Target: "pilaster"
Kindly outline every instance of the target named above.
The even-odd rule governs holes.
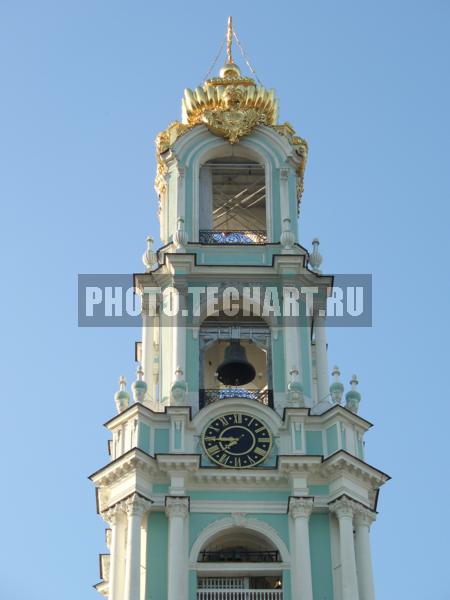
[[[189,511],[189,498],[185,497],[179,497],[167,496],[165,510],[169,521],[168,540],[168,600],[187,600],[188,588],[188,568],[187,561],[188,549],[186,519]]]
[[[289,503],[289,513],[294,523],[294,541],[293,548],[294,552],[293,565],[293,572],[295,585],[292,594],[292,600],[313,600],[311,565],[309,531],[309,521],[312,511],[314,502],[312,498],[306,497],[291,497]]]

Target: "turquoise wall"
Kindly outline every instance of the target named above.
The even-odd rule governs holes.
[[[197,576],[196,571],[190,571],[189,574],[189,600],[197,600]]]
[[[150,426],[142,422],[139,422],[138,427],[138,448],[148,453],[152,452],[151,451],[150,444]]]
[[[191,549],[193,544],[202,531],[204,529],[211,523],[217,520],[225,518],[230,515],[223,513],[194,513],[190,512],[189,515],[189,552]]]
[[[329,486],[327,485],[311,485],[313,486],[309,486],[309,494],[313,496],[319,496],[323,495],[325,496],[329,495]]]
[[[271,526],[274,530],[275,529],[280,537],[289,549],[289,534],[288,519],[286,514],[261,514],[248,514],[248,517],[252,519],[256,519],[264,522]]]
[[[322,432],[320,431],[305,431],[306,443],[306,450],[307,454],[312,455],[323,455],[323,451]]]
[[[186,380],[189,392],[198,392],[199,388],[199,368],[200,364],[199,345],[199,339],[194,338],[192,330],[187,330],[186,335]]]
[[[169,429],[160,429],[156,428],[154,432],[155,434],[154,447],[155,445],[154,452],[155,454],[160,453],[169,453]]]
[[[310,532],[310,546],[312,573],[313,595],[313,600],[333,600],[333,588],[332,571],[330,530],[329,515],[326,513],[313,513],[310,518],[309,530]]]
[[[335,424],[330,427],[326,429],[326,434],[327,446],[328,454],[332,454],[338,450],[338,438],[337,425]]]
[[[273,177],[272,182],[272,234],[274,242],[278,242],[280,239],[282,227],[281,222],[280,199],[280,187],[279,170],[274,169],[273,173],[278,175],[278,177]]]
[[[289,570],[285,570],[287,571],[283,571],[283,596],[284,600],[291,600],[291,575]]]
[[[301,354],[302,366],[301,364],[302,374],[302,381],[304,392],[307,396],[312,397],[311,380],[311,369],[309,352],[310,344],[310,339],[309,332],[307,327],[300,327],[300,334]]]
[[[272,348],[272,365],[273,387],[274,392],[285,392],[284,361],[284,344],[282,331],[279,332],[276,340],[273,335],[271,336]]]
[[[345,428],[341,426],[342,427],[341,432],[342,444],[342,448],[345,450],[347,450],[347,439],[346,430]]]
[[[271,490],[245,491],[234,491],[230,490],[226,491],[210,491],[202,490],[200,491],[190,491],[188,494],[192,500],[228,500],[245,501],[249,500],[264,501],[288,501],[290,493],[290,490],[279,490],[275,491]]]
[[[167,484],[154,484],[153,487],[153,492],[156,494],[163,494],[167,495],[169,492],[169,485]]]
[[[162,600],[167,598],[167,563],[168,541],[168,521],[164,512],[150,512],[148,518],[147,557],[146,588],[146,592],[145,596],[146,600]]]

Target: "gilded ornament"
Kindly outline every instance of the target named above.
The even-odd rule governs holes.
[[[303,181],[308,149],[307,142],[296,134],[290,123],[278,124],[278,101],[273,90],[269,90],[258,84],[251,78],[242,76],[239,67],[233,62],[231,50],[232,24],[229,20],[227,39],[227,53],[228,61],[222,68],[218,77],[207,79],[204,84],[192,90],[186,88],[182,102],[182,122],[172,122],[167,129],[159,134],[156,139],[157,155],[158,162],[155,186],[161,201],[166,189],[166,178],[168,170],[165,155],[179,137],[197,125],[206,125],[210,132],[226,139],[232,144],[238,143],[241,138],[249,134],[259,125],[269,126],[288,140],[299,160],[297,171],[297,195],[299,202],[303,191]]]

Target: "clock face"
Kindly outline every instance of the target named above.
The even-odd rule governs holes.
[[[202,441],[205,452],[209,459],[220,466],[228,468],[248,468],[256,466],[268,457],[272,444],[272,437],[268,429],[262,422],[250,415],[242,413],[228,413],[214,419],[207,427],[202,436]]]

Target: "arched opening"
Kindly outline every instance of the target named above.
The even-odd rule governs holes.
[[[266,194],[266,183],[264,166],[255,160],[232,155],[209,160],[200,168],[199,179],[200,200],[199,209],[200,242],[216,244],[221,243],[265,243],[267,239]]]
[[[231,527],[209,540],[205,546],[200,552],[198,559],[199,562],[280,562],[281,560],[279,551],[272,542],[258,532],[238,527]]]
[[[234,526],[220,532],[208,540],[199,552],[197,561],[198,565],[197,594],[197,600],[239,600],[243,597],[247,600],[281,600],[283,583],[282,569],[280,568],[281,558],[279,551],[273,542],[259,532],[242,527]]]
[[[200,328],[200,388],[199,409],[203,408],[213,402],[230,398],[245,398],[257,401],[273,408],[272,371],[270,328],[263,319],[254,317],[248,318],[238,315],[228,319],[221,317],[207,317]],[[248,377],[241,373],[249,373]]]

